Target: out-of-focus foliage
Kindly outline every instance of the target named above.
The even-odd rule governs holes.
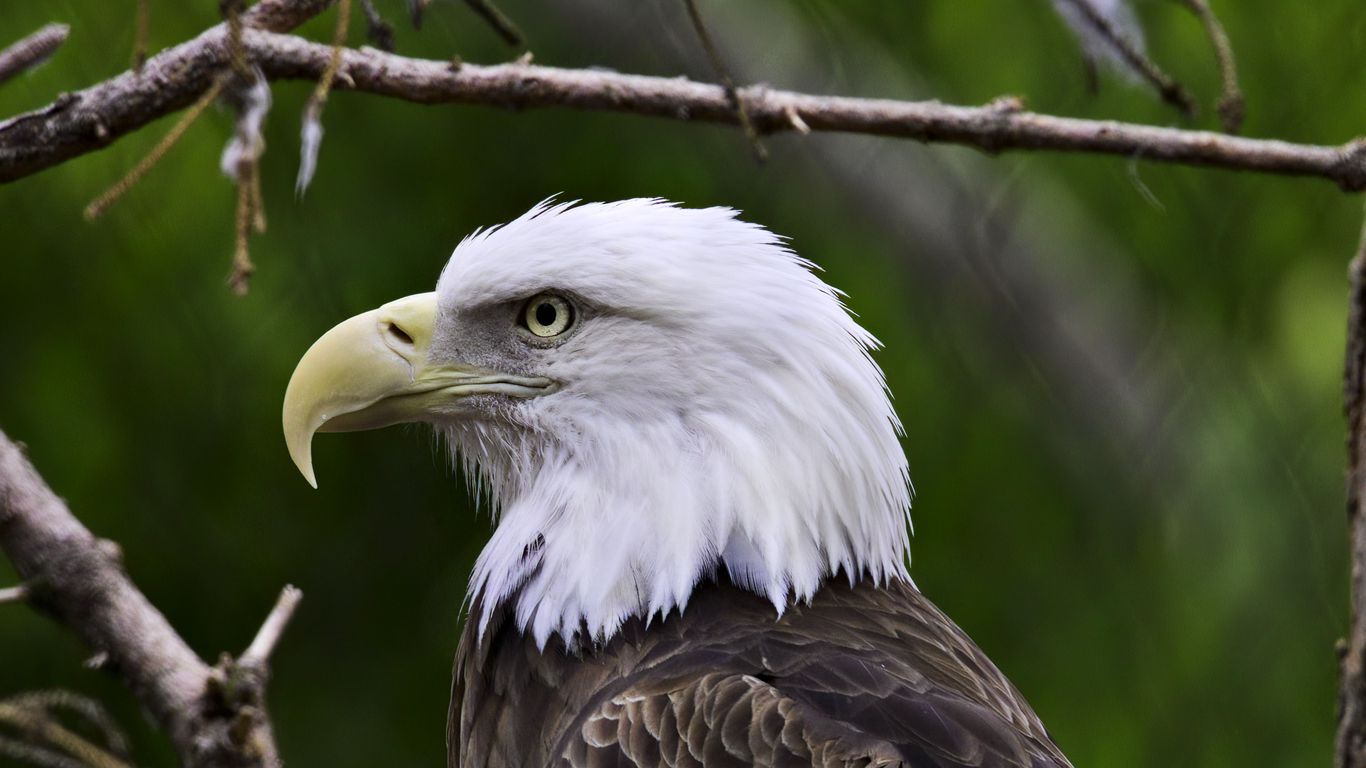
[[[430,286],[455,243],[473,228],[506,220],[552,192],[586,200],[659,195],[694,205],[728,204],[793,239],[887,346],[880,355],[903,418],[917,491],[914,573],[920,586],[963,625],[1023,689],[1078,766],[1326,765],[1331,755],[1335,677],[1333,644],[1346,625],[1338,365],[1344,336],[1345,264],[1355,244],[1361,203],[1321,181],[1280,179],[1101,158],[1036,154],[986,158],[968,150],[853,137],[774,137],[768,166],[756,167],[737,130],[612,115],[415,106],[337,91],[329,103],[317,177],[303,201],[292,197],[305,83],[276,84],[262,178],[271,231],[253,241],[258,273],[246,299],[227,291],[234,191],[216,168],[233,116],[211,111],[149,176],[97,224],[83,223],[80,209],[153,145],[172,117],[97,153],[0,189],[0,422],[92,529],[122,543],[130,573],[202,655],[242,650],[284,582],[299,584],[307,597],[278,653],[272,701],[281,748],[293,765],[440,765],[448,681],[467,574],[489,528],[426,431],[414,427],[316,441],[320,491],[311,491],[291,466],[279,433],[279,403],[292,366],[313,338],[342,317]],[[1111,80],[1088,96],[1077,47],[1048,3],[740,1],[705,4],[745,78],[816,90],[981,103],[1008,92],[1047,112],[1171,124],[1178,119],[1146,91]],[[1366,10],[1352,0],[1298,4],[1217,2],[1239,56],[1251,135],[1334,144],[1366,131]],[[709,77],[675,2],[506,2],[542,63]],[[7,0],[0,18],[0,42],[55,20],[72,24],[71,40],[46,67],[0,88],[0,114],[31,108],[126,67],[135,25],[130,2]],[[170,765],[172,756],[112,678],[81,668],[82,648],[47,620],[15,606],[0,608],[0,694],[59,686],[91,694],[115,707],[142,764]],[[1219,85],[1200,26],[1175,3],[1139,3],[1152,55],[1211,104]],[[514,55],[459,2],[436,3],[420,33],[398,25],[400,53],[491,62]],[[152,46],[170,45],[215,22],[216,3],[152,4]],[[902,197],[954,199],[947,252],[895,213]],[[1042,307],[1090,306],[1093,316],[1062,318],[1085,335],[1088,353],[1035,321]],[[877,187],[872,182],[893,162],[925,169]],[[1029,241],[1026,282],[1011,248]],[[378,2],[394,23],[405,18],[401,1]],[[326,38],[330,15],[303,30]]]

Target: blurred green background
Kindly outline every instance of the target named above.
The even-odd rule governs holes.
[[[587,200],[659,195],[694,206],[727,205],[793,239],[887,347],[879,356],[895,393],[917,491],[913,575],[1016,681],[1078,766],[1328,765],[1336,698],[1333,644],[1347,625],[1339,379],[1347,261],[1356,243],[1361,202],[1326,183],[1155,165],[1138,160],[1038,154],[986,157],[970,150],[850,136],[775,137],[760,168],[737,130],[608,114],[411,105],[338,91],[328,103],[318,175],[305,199],[293,196],[300,112],[310,84],[276,83],[263,170],[270,231],[252,242],[259,270],[246,299],[227,291],[235,190],[216,168],[233,116],[212,110],[143,182],[94,225],[80,219],[83,206],[134,164],[173,122],[169,117],[105,150],[0,188],[0,423],[92,530],[121,543],[134,579],[204,657],[243,649],[284,583],[298,584],[307,596],[278,653],[271,699],[280,745],[292,766],[442,765],[447,687],[467,575],[488,530],[444,454],[420,428],[317,440],[318,492],[311,491],[289,463],[279,431],[279,404],[291,369],[311,340],[342,317],[430,287],[455,243],[473,228],[507,220],[553,192]],[[702,4],[738,79],[812,91],[977,103],[1014,93],[1042,112],[1181,125],[1147,90],[1110,75],[1088,94],[1077,46],[1045,0],[982,3],[740,0]],[[1356,0],[1318,0],[1311,9],[1270,0],[1216,1],[1238,53],[1251,135],[1336,144],[1366,131],[1366,12]],[[505,0],[540,63],[711,78],[678,1]],[[0,45],[55,20],[72,24],[71,39],[50,64],[0,88],[0,115],[29,109],[126,68],[133,36],[132,2],[2,0]],[[66,633],[21,607],[0,607],[0,694],[62,685],[106,701],[133,735],[139,764],[170,765],[174,756],[114,680],[80,666],[86,652]],[[415,33],[399,0],[379,0],[404,54],[492,63],[515,56],[461,2],[438,0]],[[1198,23],[1177,4],[1139,0],[1153,55],[1201,95],[1209,128],[1218,80]],[[152,3],[153,47],[171,45],[216,22],[216,2]],[[325,40],[331,14],[301,30]]]

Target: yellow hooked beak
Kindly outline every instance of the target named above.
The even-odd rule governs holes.
[[[428,359],[438,303],[434,292],[403,298],[341,322],[316,341],[300,360],[287,387],[283,407],[283,429],[290,456],[309,484],[317,487],[311,456],[311,441],[315,432],[338,432],[374,429],[399,423],[425,421],[439,415],[454,413],[453,403],[469,395],[489,393],[528,398],[548,391],[553,382],[545,378],[509,375],[461,363],[434,363]]]

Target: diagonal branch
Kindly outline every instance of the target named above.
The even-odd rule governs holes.
[[[73,517],[62,501],[48,488],[19,447],[0,434],[0,545],[27,586],[29,603],[74,630],[88,647],[107,653],[139,701],[178,744],[188,744],[194,730],[193,713],[210,671],[123,573],[115,548],[97,539]]]
[[[1035,150],[1099,153],[1164,162],[1329,179],[1349,191],[1366,190],[1366,140],[1338,146],[1310,145],[1109,121],[1075,119],[1022,111],[1012,99],[981,107],[816,95],[759,88],[742,89],[749,115],[760,134],[795,130],[801,124],[813,131],[860,133],[970,146],[989,152]],[[557,107],[626,113],[688,121],[737,124],[738,117],[723,87],[681,79],[515,64],[488,66],[464,65],[454,72],[448,62],[414,59],[368,49],[344,51],[338,87],[421,103],[468,103],[510,108]],[[15,180],[112,143],[116,138],[194,102],[229,60],[223,25],[148,60],[142,78],[126,73],[53,103],[47,107],[0,123],[0,182]],[[271,79],[318,79],[328,67],[332,47],[256,28],[244,34],[249,56]],[[263,0],[252,11],[277,2]],[[320,8],[328,0],[308,0]]]
[[[500,9],[490,0],[466,0],[467,5],[489,25],[510,47],[522,47],[525,43],[525,37],[512,19]]]
[[[695,0],[683,0],[689,17],[714,72],[720,80],[728,99],[735,109],[741,128],[749,141],[756,159],[761,163],[767,159],[767,153],[740,97],[733,78],[724,63],[714,43],[698,8]]]
[[[182,764],[191,768],[273,768],[279,763],[264,705],[265,660],[244,659],[242,664],[230,660],[212,669],[194,653],[163,616],[136,587],[121,566],[117,545],[97,538],[77,520],[41,478],[20,447],[0,432],[0,546],[26,584],[28,603],[74,632],[86,645],[102,654],[176,748]]]
[[[1090,0],[1061,0],[1079,14],[1082,20],[1097,32],[1131,69],[1149,83],[1159,94],[1164,101],[1178,109],[1188,118],[1193,118],[1197,111],[1196,103],[1188,91],[1177,81],[1164,71],[1107,18]]]
[[[257,635],[239,659],[239,663],[244,665],[267,666],[274,650],[303,597],[302,591],[292,585],[287,585],[281,592],[275,605],[258,631]]]
[[[12,180],[72,158],[107,146],[117,138],[160,117],[190,106],[211,86],[227,61],[227,23],[216,25],[195,38],[149,58],[140,72],[129,71],[75,94],[65,94],[45,108],[0,122],[0,181]],[[336,0],[261,0],[242,15],[242,21],[250,27],[278,32],[290,30],[329,7]]]

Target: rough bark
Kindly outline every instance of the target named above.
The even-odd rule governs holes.
[[[1336,765],[1340,768],[1366,768],[1366,222],[1364,222],[1361,242],[1349,268],[1349,297],[1347,342],[1344,376],[1344,406],[1347,428],[1346,508],[1349,526],[1351,623],[1349,636],[1340,650],[1340,681]]]
[[[815,95],[753,87],[739,92],[756,131],[765,134],[791,130],[860,133],[970,146],[987,151],[1040,150],[1100,153],[1175,163],[1330,179],[1351,192],[1366,189],[1366,139],[1339,146],[1308,145],[1117,122],[1067,118],[1027,112],[1015,98],[1004,98],[982,107]],[[557,107],[620,112],[689,121],[736,124],[740,118],[723,87],[688,80],[513,63],[486,67],[403,57],[372,49],[346,50],[336,86],[421,103],[468,103],[510,108]],[[222,25],[148,60],[140,76],[130,72],[57,101],[42,109],[0,123],[0,181],[11,181],[110,144],[120,136],[193,102],[228,63],[227,32]],[[326,71],[332,48],[288,35],[253,28],[242,36],[250,59],[272,78],[317,79]]]
[[[16,568],[26,588],[26,600],[75,632],[94,652],[107,654],[111,664],[149,713],[178,742],[188,740],[196,701],[204,690],[210,670],[179,637],[166,620],[131,583],[120,565],[117,545],[97,539],[71,514],[62,501],[48,488],[19,447],[0,433],[0,547]]]
[[[213,668],[200,659],[139,590],[122,567],[117,544],[94,536],[49,488],[17,444],[0,432],[0,548],[14,565],[24,584],[23,599],[76,634],[102,661],[100,665],[118,675],[162,731],[171,739],[183,765],[189,768],[272,768],[281,765],[264,703],[268,654],[298,600],[298,592],[288,587],[256,640],[239,661],[225,660]]]
[[[214,26],[197,37],[152,56],[139,71],[131,70],[84,90],[61,95],[49,106],[0,122],[0,182],[15,180],[69,159],[105,147],[123,135],[191,104],[213,81],[229,60],[227,23]],[[280,32],[292,29],[328,7],[336,0],[262,0],[242,15],[242,22],[249,27]]]

